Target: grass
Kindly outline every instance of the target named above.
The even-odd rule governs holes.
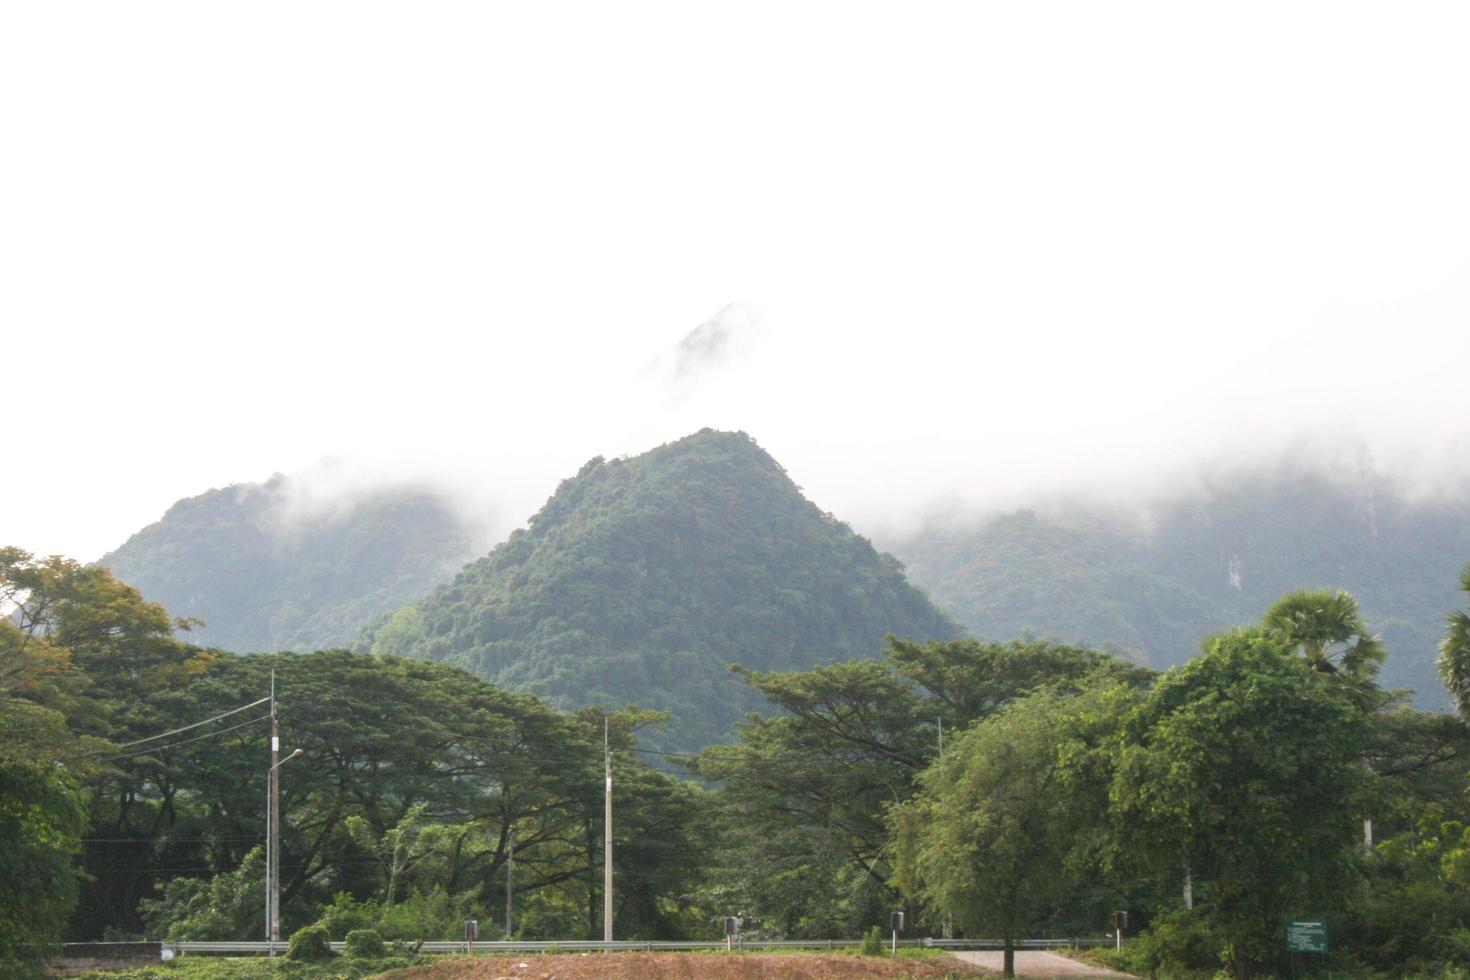
[[[154,966],[118,971],[94,971],[82,975],[82,980],[361,980],[378,975],[388,970],[420,965],[428,960],[426,956],[388,956],[381,959],[357,959],[340,956],[317,963],[292,962],[280,957],[221,957],[196,955],[179,957],[172,961]]]

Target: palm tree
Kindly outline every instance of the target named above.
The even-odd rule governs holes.
[[[1459,609],[1446,617],[1448,632],[1441,642],[1437,665],[1439,675],[1452,697],[1457,714],[1464,720],[1470,712],[1470,613]],[[1470,595],[1470,563],[1461,572],[1460,588]]]
[[[1377,689],[1375,678],[1385,653],[1376,636],[1369,634],[1354,597],[1343,590],[1296,590],[1282,597],[1269,608],[1262,621],[1265,633],[1289,651],[1299,652],[1310,668],[1327,676],[1364,710],[1376,710],[1392,697]]]
[[[1376,637],[1368,634],[1355,597],[1342,590],[1297,590],[1282,597],[1268,609],[1262,622],[1267,635],[1293,650],[1299,650],[1312,669],[1325,673],[1342,675],[1357,680],[1372,680],[1385,654]]]

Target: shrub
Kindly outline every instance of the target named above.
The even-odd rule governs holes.
[[[1203,916],[1190,910],[1178,909],[1159,915],[1143,933],[1126,943],[1122,952],[1108,957],[1115,967],[1128,972],[1172,977],[1213,976],[1222,968],[1225,958],[1225,941]]]
[[[318,961],[328,959],[333,955],[329,946],[330,938],[328,932],[323,926],[318,924],[299,929],[291,936],[286,959],[296,961]]]
[[[339,892],[331,904],[320,906],[318,912],[318,924],[326,928],[333,941],[344,940],[353,931],[378,928],[382,907],[374,900],[356,902],[347,892]]]
[[[883,938],[879,926],[874,925],[863,935],[859,951],[864,956],[878,956],[883,954],[884,950]]]
[[[385,949],[383,941],[379,933],[371,929],[356,929],[347,934],[345,941],[345,954],[351,957],[378,959],[385,955]]]
[[[374,926],[385,939],[428,940],[453,940],[462,938],[463,920],[475,918],[489,920],[488,916],[480,913],[474,902],[475,888],[459,894],[449,894],[440,886],[425,894],[415,889],[404,901],[381,907],[378,921]]]

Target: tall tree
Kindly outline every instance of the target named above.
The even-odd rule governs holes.
[[[1291,591],[1271,605],[1262,620],[1265,635],[1289,651],[1299,654],[1313,671],[1330,677],[1366,709],[1378,708],[1385,702],[1374,681],[1386,654],[1376,636],[1369,633],[1354,597],[1345,591],[1320,589]]]
[[[1118,749],[1118,770],[1110,792],[1120,849],[1132,867],[1153,877],[1165,894],[1177,894],[1186,876],[1192,878],[1197,910],[1224,938],[1220,958],[1240,978],[1272,967],[1283,925],[1291,914],[1327,910],[1339,903],[1351,864],[1364,788],[1371,777],[1362,764],[1369,718],[1343,690],[1319,682],[1311,661],[1296,656],[1260,629],[1240,630],[1214,640],[1205,654],[1163,677],[1127,720]]]
[[[922,792],[915,800],[891,811],[890,818],[895,834],[895,881],[905,894],[922,902],[932,920],[951,913],[956,924],[971,935],[999,934],[1004,944],[1004,974],[1013,977],[1015,943],[1028,935],[1055,926],[1058,917],[1082,904],[1078,871],[1086,862],[1088,845],[1106,826],[1107,767],[1096,764],[1097,747],[1114,732],[1134,693],[1114,681],[1082,695],[1061,696],[1046,691],[1027,697],[978,722],[956,741],[951,751],[921,776]]]
[[[1041,688],[1075,693],[1101,674],[1130,685],[1143,684],[1150,672],[1097,652],[1045,643],[993,643],[965,640],[919,644],[890,637],[882,661],[851,661],[804,671],[741,674],[780,714],[746,721],[737,744],[709,748],[699,759],[698,772],[718,784],[725,831],[721,836],[724,871],[719,878],[732,903],[776,935],[820,935],[859,929],[875,921],[896,896],[886,883],[892,873],[883,810],[912,796],[917,776],[939,753],[941,730],[956,735],[966,726]]]
[[[1313,670],[1323,673],[1342,673],[1352,677],[1374,677],[1385,653],[1375,637],[1369,634],[1355,598],[1344,590],[1295,590],[1280,598],[1268,609],[1261,622],[1266,635],[1287,649],[1299,653]]]
[[[1457,610],[1447,616],[1447,632],[1440,645],[1437,667],[1441,679],[1452,697],[1456,713],[1463,719],[1470,720],[1470,673],[1470,612]],[[1461,572],[1460,588],[1470,596],[1470,563]]]

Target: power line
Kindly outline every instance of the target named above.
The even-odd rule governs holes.
[[[222,713],[207,719],[185,726],[115,746],[117,748],[126,748],[146,742],[153,741],[190,730],[239,713],[269,701],[267,697]],[[94,755],[102,753],[91,753]]]
[[[81,838],[80,843],[146,843],[160,845],[183,843],[245,842],[261,842],[264,838],[260,836],[247,837],[231,836],[199,837],[171,837],[164,835],[155,838],[145,837],[113,838]]]
[[[265,715],[224,729],[160,746],[156,746],[129,753],[105,757],[99,761],[108,762],[165,752],[184,745],[230,733],[268,719],[270,715]]]

